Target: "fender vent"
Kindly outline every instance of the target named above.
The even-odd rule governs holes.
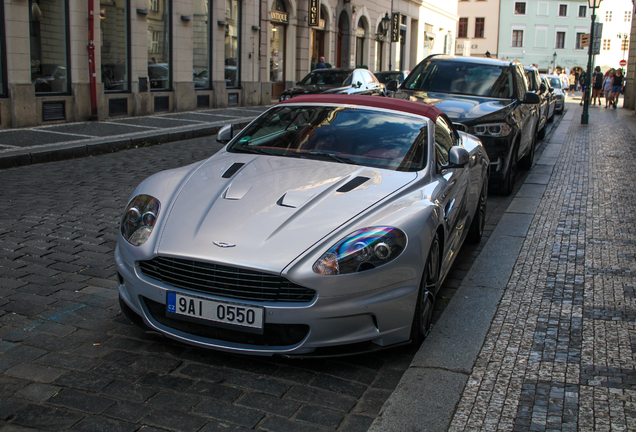
[[[230,178],[245,164],[243,163],[235,163],[227,169],[222,176],[222,178]]]
[[[342,186],[335,192],[338,192],[345,193],[353,190],[364,183],[369,180],[369,177],[358,176]]]

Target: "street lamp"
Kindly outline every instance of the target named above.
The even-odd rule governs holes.
[[[595,13],[595,9],[599,7],[602,0],[588,0],[588,5],[592,10],[591,21],[591,25],[588,49],[588,54],[587,75],[585,81],[585,87],[583,111],[581,118],[581,124],[589,124],[589,108],[591,87],[592,69],[592,61],[594,41],[594,29],[596,16]]]
[[[389,16],[388,12],[386,12],[384,17],[381,20],[381,24],[383,35],[385,35],[386,36],[389,29],[389,24],[390,26],[391,19]]]

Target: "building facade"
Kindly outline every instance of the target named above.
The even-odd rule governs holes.
[[[631,0],[603,0],[596,12],[597,17],[597,21],[603,24],[603,29],[601,37],[601,50],[599,55],[595,56],[595,64],[601,67],[604,72],[612,68],[619,68],[621,60],[627,60],[628,55],[634,5]]]
[[[548,71],[556,68],[569,69],[580,68],[587,69],[587,50],[582,43],[582,35],[589,33],[591,22],[587,1],[501,0],[498,53],[499,57],[505,59],[516,59],[527,65],[535,65],[542,71]]]
[[[287,87],[291,86],[309,72],[322,55],[334,67],[366,67],[373,71],[410,69],[429,53],[453,53],[457,18],[457,0],[444,0],[436,2],[344,0],[101,0],[0,0],[0,128],[22,127],[44,124],[138,116],[164,112],[177,112],[219,107],[269,104]],[[393,33],[398,42],[389,42]]]
[[[456,54],[464,56],[476,56],[483,57],[488,53],[494,58],[498,58],[499,18],[500,0],[462,0],[458,2],[458,26],[457,31]]]

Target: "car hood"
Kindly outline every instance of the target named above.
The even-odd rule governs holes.
[[[297,86],[285,90],[282,94],[290,94],[293,96],[304,94],[329,93],[335,93],[344,90],[350,87],[348,86],[343,87],[341,84],[337,84],[333,85],[319,85]]]
[[[158,241],[157,250],[158,254],[228,263],[240,266],[280,272],[294,259],[341,225],[417,178],[417,173],[398,172],[338,163],[294,158],[226,153],[216,156],[196,168],[181,187],[170,207]],[[236,163],[244,164],[230,179],[222,178],[225,172]],[[361,180],[368,179],[356,187]]]
[[[509,99],[498,99],[474,96],[458,95],[445,93],[417,91],[399,89],[391,97],[421,102],[434,106],[446,113],[451,120],[455,122],[469,122],[476,119],[496,113],[500,110],[502,118],[512,107],[513,101]]]

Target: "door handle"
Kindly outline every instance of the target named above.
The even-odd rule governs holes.
[[[447,203],[445,207],[444,214],[444,218],[447,219],[452,210],[453,207],[455,202],[455,199],[453,199]]]

